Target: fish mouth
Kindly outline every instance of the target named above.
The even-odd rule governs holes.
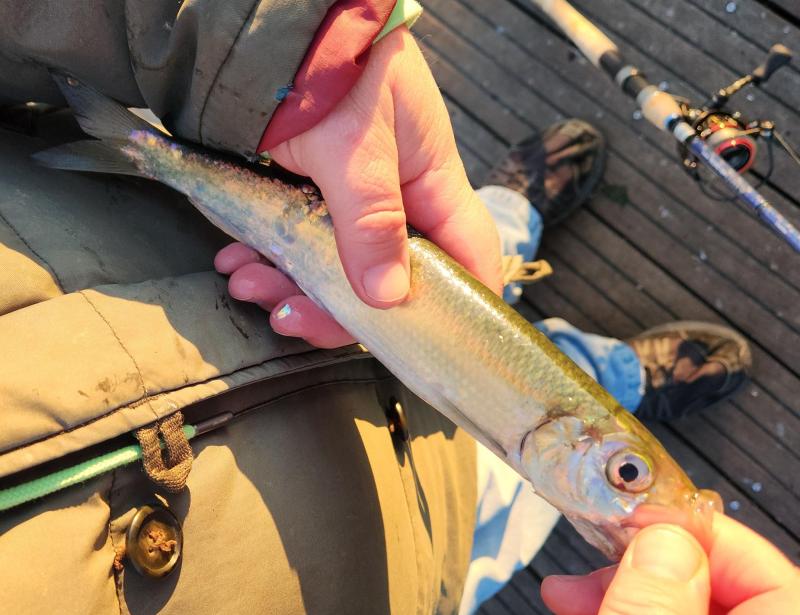
[[[633,530],[633,535],[641,529],[648,526],[659,523],[665,523],[680,526],[694,536],[706,552],[710,549],[713,539],[713,518],[715,512],[724,513],[724,505],[721,497],[713,490],[701,489],[688,494],[682,506],[673,506],[645,503],[638,506],[631,517],[622,523],[622,527],[627,530]]]
[[[698,490],[687,496],[682,504],[676,505],[641,503],[630,516],[618,522],[607,521],[598,523],[593,523],[587,520],[566,515],[583,537],[612,561],[619,561],[632,540],[640,530],[653,524],[666,523],[682,527],[695,537],[706,552],[710,549],[713,537],[712,526],[714,513],[723,511],[722,501],[718,493],[708,490]]]

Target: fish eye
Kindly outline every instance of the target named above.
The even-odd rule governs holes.
[[[608,479],[615,488],[628,492],[637,493],[645,490],[652,485],[654,477],[650,463],[639,453],[628,451],[621,451],[612,456],[606,464],[606,474]]]

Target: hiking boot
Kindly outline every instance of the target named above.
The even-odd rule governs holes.
[[[511,148],[507,156],[491,170],[484,184],[505,186],[524,195],[541,215],[545,229],[557,225],[580,207],[589,197],[602,176],[606,157],[606,146],[604,137],[591,125],[581,120],[569,119],[551,126],[542,133],[531,136]]]
[[[746,380],[751,364],[751,354],[747,342],[741,335],[726,327],[701,322],[680,321],[651,328],[627,342],[635,351],[646,374],[646,383],[644,395],[635,413],[636,417],[645,419],[670,420],[704,409],[732,395]]]

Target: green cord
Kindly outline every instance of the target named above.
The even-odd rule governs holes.
[[[85,481],[133,462],[141,458],[141,447],[137,444],[132,444],[76,465],[7,489],[0,490],[0,511],[4,511]],[[186,424],[183,428],[186,438],[190,440],[196,435],[196,427]]]

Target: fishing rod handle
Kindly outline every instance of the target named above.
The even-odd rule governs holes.
[[[648,85],[639,92],[636,96],[636,101],[641,110],[644,117],[651,123],[661,130],[668,132],[672,132],[675,123],[681,119],[683,115],[680,106],[673,96],[661,90],[653,85]]]
[[[580,13],[565,0],[530,0],[548,15],[594,65],[609,74],[630,95],[635,98],[645,118],[660,129],[669,132],[671,124],[681,117],[681,109],[673,97],[650,84],[636,68],[627,64],[622,57],[616,45],[591,22]]]
[[[606,53],[618,52],[618,48],[606,35],[574,8],[565,0],[530,0],[552,19],[567,36],[596,67],[601,68],[600,59]]]

